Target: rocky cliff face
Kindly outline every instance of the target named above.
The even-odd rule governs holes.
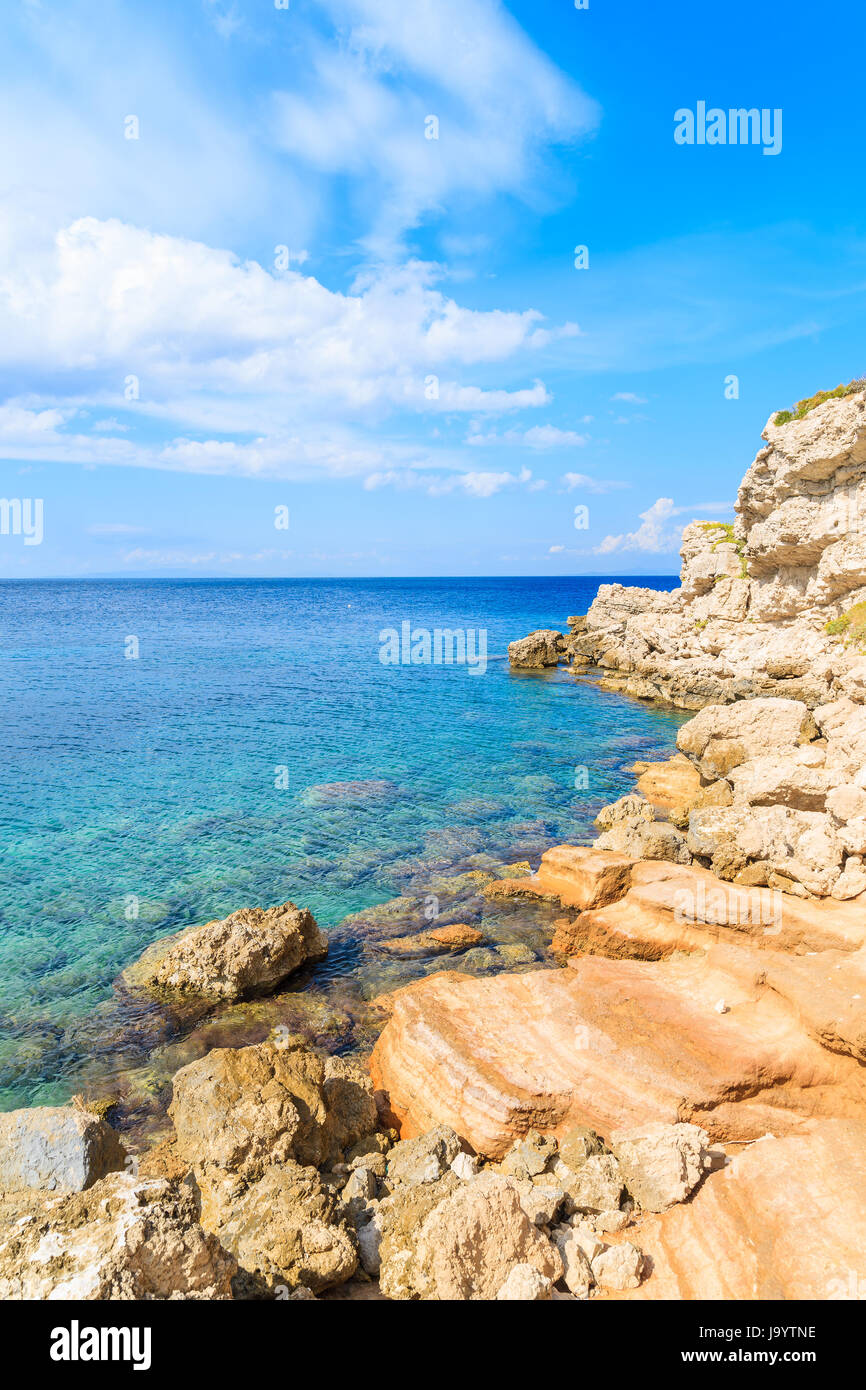
[[[818,406],[802,419],[776,426],[771,418],[762,435],[766,441],[740,484],[734,525],[710,521],[692,523],[683,531],[681,587],[669,593],[617,585],[603,585],[584,620],[570,620],[569,646],[577,664],[596,664],[606,670],[605,685],[645,698],[664,698],[686,709],[764,695],[780,695],[802,700],[812,708],[843,696],[866,698],[866,665],[858,635],[858,613],[846,616],[866,599],[866,391]]]

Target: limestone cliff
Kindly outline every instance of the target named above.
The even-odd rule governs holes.
[[[605,685],[645,698],[663,698],[688,709],[762,695],[780,695],[805,701],[811,708],[846,695],[858,700],[866,697],[866,662],[862,652],[855,606],[866,601],[866,391],[822,403],[802,418],[776,425],[772,416],[762,435],[766,442],[745,474],[738,493],[735,522],[694,521],[683,531],[681,586],[671,592],[602,584],[585,620],[570,620],[569,648],[577,666],[593,664],[605,669]]]

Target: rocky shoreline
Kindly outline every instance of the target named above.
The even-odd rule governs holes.
[[[246,1047],[212,1046],[174,1070],[166,1127],[138,1152],[127,1152],[99,1104],[36,1108],[0,1115],[0,1296],[7,1298],[384,1300],[817,1299],[857,1297],[866,1255],[866,867],[866,543],[866,393],[819,403],[802,418],[771,420],[738,495],[735,525],[695,521],[684,532],[682,586],[669,593],[604,584],[587,614],[513,642],[508,652],[514,670],[564,666],[621,694],[700,711],[679,729],[677,754],[666,762],[635,764],[636,791],[600,811],[595,844],[549,848],[533,874],[528,863],[468,874],[462,887],[550,939],[547,969],[518,939],[492,947],[464,920],[396,934],[385,904],[369,948],[390,961],[431,958],[436,968],[372,1001],[379,1036],[366,1062],[314,1047],[285,1025]],[[158,943],[123,974],[121,991],[190,1020],[272,995],[297,970],[324,960],[329,944],[309,912],[290,904],[239,912]],[[489,952],[501,974],[441,968]]]

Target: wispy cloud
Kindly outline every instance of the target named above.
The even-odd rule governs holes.
[[[631,485],[624,481],[597,479],[585,474],[574,472],[568,472],[563,475],[561,480],[566,491],[580,490],[598,494],[627,489]]]

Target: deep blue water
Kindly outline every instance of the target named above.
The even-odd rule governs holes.
[[[312,910],[325,928],[451,871],[538,857],[553,842],[591,839],[593,814],[632,785],[631,762],[669,753],[681,716],[606,693],[562,670],[544,675],[511,674],[505,656],[507,642],[540,626],[564,629],[567,614],[585,612],[601,580],[520,578],[459,580],[7,582],[0,584],[0,713],[5,742],[0,809],[0,1108],[62,1100],[74,1089],[87,1027],[107,1005],[116,973],[159,936],[236,909],[291,900]],[[489,658],[486,674],[472,676],[465,666],[381,664],[379,631],[407,620],[416,628],[487,629]],[[321,978],[337,989],[359,966],[350,929]],[[577,767],[587,768],[587,788],[574,789]],[[138,638],[138,658],[126,657],[129,637]],[[663,589],[676,580],[640,580]]]

